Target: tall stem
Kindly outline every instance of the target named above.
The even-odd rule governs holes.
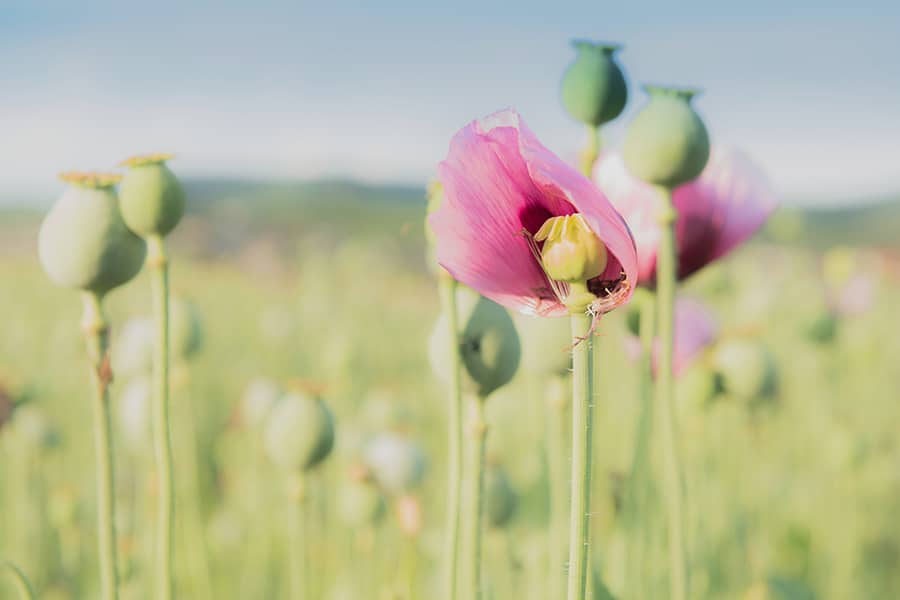
[[[297,473],[289,481],[288,494],[289,566],[290,596],[291,600],[301,600],[307,596],[307,562],[305,542],[306,493],[304,479],[302,473]]]
[[[569,520],[569,547],[568,600],[584,600],[587,596],[590,514],[591,475],[592,418],[593,400],[592,396],[593,342],[591,338],[592,316],[582,313],[571,314],[571,329],[574,346],[573,352],[572,441],[571,501]]]
[[[118,578],[116,550],[114,472],[112,432],[108,387],[112,377],[109,365],[108,342],[108,325],[104,316],[99,295],[86,291],[83,295],[83,317],[82,326],[86,340],[87,350],[92,366],[91,371],[95,389],[94,400],[94,418],[97,482],[98,543],[102,596],[103,600],[118,600]]]
[[[469,560],[469,568],[465,570],[466,580],[462,587],[463,597],[467,600],[482,600],[481,567],[482,520],[483,506],[485,447],[487,428],[484,418],[484,397],[471,396],[468,403],[470,412],[467,433],[470,439],[468,464],[465,473],[468,483],[468,506],[465,512],[466,546],[461,554]]]
[[[169,310],[168,261],[163,237],[154,235],[147,239],[147,265],[150,269],[156,332],[154,354],[154,397],[152,417],[155,456],[159,491],[156,574],[156,595],[159,600],[170,600],[174,594],[173,575],[173,542],[175,501],[174,490],[174,464],[169,414]]]
[[[588,144],[582,153],[581,158],[581,169],[583,174],[589,178],[592,178],[592,173],[594,164],[598,158],[601,146],[601,141],[600,128],[589,125],[587,128],[588,136]]]
[[[659,223],[661,232],[657,263],[657,312],[659,323],[660,346],[657,365],[656,382],[656,399],[661,412],[662,440],[663,446],[669,545],[670,575],[670,600],[687,600],[688,575],[683,525],[683,507],[682,470],[677,442],[677,429],[674,410],[673,365],[674,337],[674,307],[677,261],[675,239],[675,223],[677,214],[672,205],[671,190],[659,187],[660,199]]]
[[[628,482],[625,508],[627,589],[631,598],[641,598],[645,571],[643,564],[643,539],[642,532],[645,526],[645,506],[648,482],[647,475],[650,443],[653,426],[653,392],[652,349],[655,332],[655,300],[649,292],[638,297],[640,314],[639,329],[641,351],[638,368],[638,377],[640,408],[631,467]]]
[[[23,600],[36,600],[36,595],[30,582],[24,572],[15,564],[9,561],[0,561],[0,567],[5,567],[11,574],[15,582],[15,586],[20,599]]]
[[[448,275],[442,274],[439,285],[443,310],[448,322],[450,348],[447,354],[450,362],[448,437],[448,498],[445,530],[444,575],[445,579],[444,584],[445,600],[456,600],[460,529],[463,432],[462,422],[463,414],[463,403],[460,379],[460,354],[456,294],[457,282]]]
[[[549,378],[546,383],[547,437],[547,455],[549,482],[550,519],[549,552],[548,598],[563,598],[565,594],[566,577],[565,571],[567,544],[569,475],[567,468],[569,434],[567,422],[570,410],[569,393],[566,389],[566,377],[556,375]]]

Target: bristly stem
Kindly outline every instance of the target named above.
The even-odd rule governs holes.
[[[625,516],[626,534],[626,561],[628,597],[641,598],[645,571],[643,565],[644,556],[643,537],[642,533],[647,525],[644,521],[646,517],[646,506],[651,433],[653,429],[653,380],[652,361],[653,341],[655,334],[655,299],[649,291],[639,297],[635,295],[635,299],[639,304],[639,331],[641,352],[638,367],[638,379],[640,406],[631,467],[626,490]]]
[[[550,510],[549,537],[550,548],[548,555],[549,572],[547,598],[563,598],[565,594],[566,577],[565,567],[566,563],[569,491],[568,454],[569,434],[567,421],[570,411],[569,392],[566,388],[568,382],[565,376],[554,375],[547,378],[545,387],[546,393],[547,431],[547,454]]]
[[[5,567],[11,574],[15,582],[16,589],[21,600],[35,600],[36,596],[33,587],[24,572],[15,564],[8,560],[4,560],[0,562],[0,567]]]
[[[457,591],[461,510],[462,451],[463,445],[463,401],[461,389],[460,372],[461,365],[456,294],[457,282],[446,274],[442,274],[439,281],[441,300],[449,331],[449,350],[450,370],[448,416],[448,495],[445,531],[444,572],[444,584],[445,600],[457,600]]]
[[[290,598],[294,600],[302,600],[307,597],[307,565],[305,532],[306,510],[306,493],[304,477],[302,473],[296,473],[289,479],[287,492],[288,504],[289,566]]]
[[[683,485],[674,408],[674,386],[673,363],[674,341],[674,308],[677,268],[675,233],[676,212],[672,204],[671,190],[659,186],[660,202],[659,220],[660,228],[660,240],[657,262],[657,313],[660,342],[656,373],[656,401],[660,410],[665,478],[665,491],[667,510],[670,570],[669,576],[671,600],[686,600],[689,578],[683,526]]]
[[[484,418],[485,397],[471,396],[468,401],[469,411],[469,421],[466,428],[469,439],[469,460],[465,473],[468,491],[468,505],[465,513],[466,545],[462,553],[468,560],[468,567],[465,571],[465,583],[462,587],[462,598],[469,600],[482,600],[481,564],[482,518],[483,510],[485,447],[487,428]]]
[[[109,365],[108,344],[108,325],[103,313],[100,296],[91,292],[83,292],[83,317],[82,326],[86,341],[95,391],[94,396],[94,417],[97,483],[98,544],[102,594],[103,600],[118,600],[118,576],[116,551],[114,464],[111,418],[109,400],[109,385],[112,376]]]
[[[592,387],[593,361],[592,316],[585,313],[571,314],[571,330],[573,341],[572,447],[571,498],[569,520],[569,545],[568,600],[582,600],[586,598],[588,578],[591,480],[592,412],[593,408]]]
[[[159,493],[156,572],[156,595],[159,600],[170,600],[174,594],[173,571],[173,543],[175,502],[174,483],[174,464],[169,413],[169,306],[168,259],[163,238],[157,235],[147,237],[147,264],[150,270],[156,331],[154,353],[154,398],[152,414],[152,424]]]
[[[593,167],[600,153],[602,141],[599,127],[587,125],[588,139],[588,144],[582,153],[581,158],[581,169],[583,174],[590,179],[592,178]]]

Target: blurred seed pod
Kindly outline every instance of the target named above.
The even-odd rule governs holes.
[[[579,121],[593,127],[597,127],[620,116],[627,102],[628,90],[624,75],[615,58],[615,53],[622,47],[618,45],[598,43],[584,40],[576,40],[572,43],[577,53],[575,60],[569,65],[562,79],[561,92],[563,103],[568,113]]]
[[[758,340],[741,338],[723,341],[715,350],[713,356],[713,365],[721,380],[723,391],[746,400],[751,400],[766,397],[774,393],[777,385],[777,370],[774,358],[764,344]]]
[[[542,318],[524,315],[517,315],[515,319],[522,341],[522,355],[523,363],[528,372],[543,376],[564,375],[570,372],[572,364],[572,352],[573,340],[568,319],[560,318]]]
[[[834,340],[838,332],[839,322],[837,317],[830,310],[824,309],[813,313],[807,317],[804,329],[805,336],[812,342],[818,344],[828,344]]]
[[[623,149],[623,157],[627,168],[633,175],[646,182],[671,188],[695,179],[703,170],[709,158],[710,144],[706,126],[690,104],[695,91],[655,86],[644,86],[650,98],[629,126]]]
[[[340,488],[338,492],[338,514],[342,522],[347,526],[352,528],[376,524],[383,518],[386,508],[384,497],[378,488],[370,481],[357,477],[350,477]]]
[[[30,403],[16,408],[11,425],[13,433],[25,446],[32,450],[39,452],[51,450],[58,447],[61,443],[61,435],[59,430],[51,420],[39,409]]]
[[[40,228],[38,240],[40,262],[52,281],[59,285],[91,292],[102,295],[132,279],[141,269],[147,251],[144,242],[126,227],[121,216],[114,186],[116,179],[110,176],[79,174],[68,174],[63,176],[70,184],[46,216]]]
[[[170,302],[170,346],[173,357],[182,361],[190,358],[201,349],[203,342],[203,334],[202,323],[198,309],[190,302],[181,298],[173,297]]]
[[[457,294],[457,303],[463,383],[463,387],[469,392],[484,397],[510,381],[518,368],[521,351],[519,338],[512,320],[504,308],[460,284]],[[441,380],[446,381],[450,379],[448,348],[450,334],[446,318],[443,314],[436,323],[430,338],[429,355],[433,371]]]
[[[152,373],[153,351],[153,322],[151,318],[144,317],[130,318],[120,330],[113,344],[112,360],[114,373],[119,377],[133,377]]]
[[[426,472],[427,462],[424,452],[417,443],[399,434],[393,433],[382,433],[376,435],[368,441],[364,449],[364,461],[378,483],[387,493],[397,495],[406,493],[416,488],[423,480]]]
[[[263,432],[265,449],[270,459],[277,465],[287,471],[296,472],[303,471],[313,468],[325,459],[333,449],[335,433],[333,416],[322,400],[297,392],[286,395],[277,402],[270,412]]]
[[[152,386],[150,376],[143,375],[132,379],[125,385],[119,397],[118,410],[119,424],[126,446],[131,450],[139,454],[150,451],[152,442],[151,419],[151,408]]]
[[[500,464],[490,464],[485,471],[485,518],[490,526],[496,528],[502,528],[507,525],[515,513],[518,503],[518,498],[506,471]]]
[[[120,187],[121,209],[124,221],[131,230],[143,237],[168,235],[180,221],[185,211],[185,195],[181,184],[165,163],[172,155],[157,154],[153,155],[135,157],[124,162],[130,169],[122,179]]]
[[[278,383],[266,378],[260,377],[251,381],[245,389],[239,408],[241,421],[251,428],[261,427],[265,421],[273,407],[282,395],[282,391]]]

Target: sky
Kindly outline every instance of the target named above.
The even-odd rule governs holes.
[[[713,143],[741,147],[762,166],[785,203],[832,205],[868,201],[900,193],[900,3],[883,0],[856,3],[807,0],[738,2],[706,1],[657,2],[457,0],[443,3],[406,0],[306,2],[155,1],[138,3],[78,1],[0,0],[0,196],[50,201],[61,187],[55,175],[68,169],[108,169],[132,154],[159,151],[176,152],[173,169],[185,176],[298,179],[346,177],[365,181],[424,185],[447,150],[452,134],[471,120],[512,105],[548,147],[573,160],[584,139],[584,127],[567,116],[558,97],[561,74],[575,55],[569,40],[582,38],[623,43],[619,58],[632,88],[627,112],[603,131],[607,148],[620,148],[628,122],[645,101],[641,83],[665,83],[702,88],[694,103],[710,129]]]

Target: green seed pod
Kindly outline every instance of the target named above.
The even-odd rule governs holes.
[[[203,330],[199,312],[193,304],[181,298],[172,298],[170,302],[170,347],[174,357],[181,360],[186,360],[193,356],[202,347],[203,339]]]
[[[269,415],[263,435],[265,448],[271,460],[286,471],[302,471],[310,469],[326,458],[331,451],[334,443],[334,423],[332,415],[322,400],[297,393],[292,393],[287,395],[274,406]]]
[[[63,286],[91,292],[100,296],[132,279],[141,269],[147,251],[144,242],[126,227],[121,215],[114,187],[117,180],[115,176],[95,174],[69,173],[61,177],[71,184],[45,217],[39,232],[39,254],[40,262],[52,281]]]
[[[122,179],[120,190],[122,216],[129,228],[142,237],[159,236],[166,236],[175,228],[182,218],[185,208],[185,193],[180,183],[165,162],[173,157],[167,153],[134,157],[122,162],[131,168]]]
[[[645,90],[650,94],[649,102],[634,119],[628,129],[622,155],[628,170],[638,178],[652,184],[673,188],[696,178],[703,170],[709,158],[710,144],[706,127],[689,102],[695,93],[691,90],[646,86]]]
[[[488,524],[495,528],[501,528],[508,524],[515,512],[518,502],[518,497],[506,472],[502,466],[494,464],[488,466],[485,472],[485,516]]]
[[[713,358],[714,368],[721,379],[723,391],[743,399],[752,400],[765,397],[774,393],[777,383],[777,373],[774,359],[766,347],[759,340],[745,339],[733,339],[722,343],[716,348]]]
[[[378,483],[385,491],[391,494],[403,494],[416,488],[422,481],[426,472],[427,463],[424,451],[416,442],[404,436],[393,433],[384,433],[374,436],[366,445],[364,451],[364,461]]]
[[[386,504],[383,496],[376,486],[369,482],[354,479],[346,482],[338,492],[338,514],[345,525],[352,528],[375,524],[382,519],[386,511]]]
[[[713,402],[720,391],[718,377],[714,371],[701,361],[689,365],[685,371],[680,374],[676,381],[676,397],[678,404],[686,408],[697,409],[704,409]]]
[[[542,376],[565,375],[572,369],[572,351],[573,341],[568,320],[563,318],[542,318],[525,315],[516,315],[515,320],[522,338],[523,350],[523,363],[528,372]]]
[[[577,40],[572,43],[577,53],[575,60],[567,68],[562,81],[562,98],[564,106],[570,115],[579,121],[595,128],[614,119],[621,114],[626,104],[628,95],[627,85],[623,73],[614,56],[621,46]]]
[[[504,308],[460,284],[457,293],[457,303],[463,382],[463,387],[469,392],[484,397],[510,381],[518,368],[521,352],[519,338],[512,320]],[[448,349],[449,330],[445,316],[440,316],[431,335],[429,347],[429,355],[433,371],[442,380],[446,381],[450,379]]]

